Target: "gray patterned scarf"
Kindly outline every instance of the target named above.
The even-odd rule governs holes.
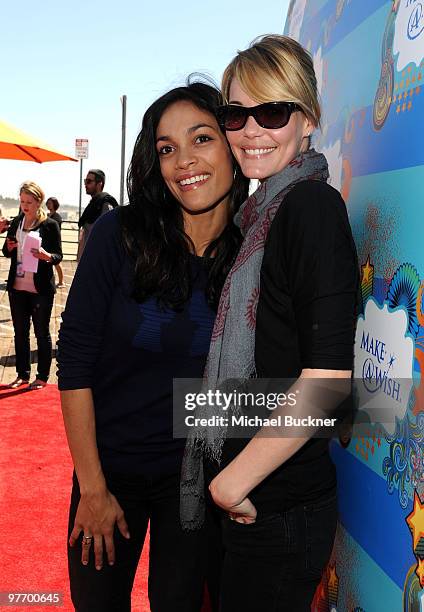
[[[324,156],[311,148],[297,157],[279,173],[265,180],[259,187],[244,203],[235,218],[235,222],[240,228],[244,238],[240,251],[223,287],[213,331],[204,380],[205,389],[216,389],[229,379],[248,379],[255,375],[255,342],[256,312],[260,290],[260,273],[267,234],[278,209],[288,192],[298,183],[305,180],[317,180],[326,181],[328,177],[328,166]],[[198,529],[203,523],[205,499],[203,464],[203,456],[219,462],[226,433],[225,427],[192,427],[187,440],[182,469],[180,499],[181,522],[184,529]],[[196,410],[196,417],[209,417],[211,413],[207,406]]]

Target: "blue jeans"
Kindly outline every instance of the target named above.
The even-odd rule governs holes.
[[[221,612],[234,612],[239,610],[245,612],[309,612],[315,591],[321,579],[323,571],[331,555],[337,523],[337,499],[335,494],[326,496],[314,503],[300,505],[285,512],[259,516],[257,522],[249,525],[240,524],[227,518],[223,519],[223,536],[225,552],[222,580],[221,603]]]
[[[31,365],[30,342],[30,323],[32,318],[35,334],[37,341],[37,359],[38,363],[37,378],[43,381],[47,382],[49,375],[52,358],[52,342],[49,328],[54,295],[42,295],[25,291],[13,290],[9,291],[9,299],[15,337],[16,368],[18,377],[29,381]]]

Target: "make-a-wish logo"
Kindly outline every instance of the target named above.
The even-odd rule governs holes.
[[[359,318],[357,326],[355,345],[355,359],[354,372],[360,410],[367,412],[372,422],[381,423],[387,431],[393,433],[395,429],[395,417],[402,418],[407,408],[409,397],[412,387],[413,341],[408,333],[408,318],[404,308],[399,308],[390,312],[386,303],[381,308],[371,297],[366,304],[364,315]]]
[[[412,11],[409,18],[407,28],[407,35],[410,40],[414,40],[423,32],[424,28],[424,13],[423,4],[416,0],[409,0],[408,5],[412,7]]]
[[[385,343],[375,338],[371,337],[363,332],[361,343],[361,348],[363,348],[377,359],[376,363],[372,358],[367,358],[363,364],[362,373],[362,378],[364,385],[368,392],[373,393],[380,391],[400,402],[400,383],[390,377],[390,371],[396,359],[396,355],[391,355],[387,363],[384,363],[385,354],[386,354]]]
[[[399,54],[397,60],[397,70],[399,72],[412,62],[419,66],[423,55],[424,19],[424,0],[400,0],[397,5],[397,11],[395,25],[395,30],[393,44],[393,55]]]

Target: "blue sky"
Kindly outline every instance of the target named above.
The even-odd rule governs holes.
[[[167,0],[148,2],[144,0],[75,0],[71,2],[21,0],[3,4],[1,14],[0,72],[1,86],[1,119],[73,156],[75,138],[89,138],[89,159],[84,161],[84,173],[90,167],[99,167],[105,170],[107,177],[106,190],[119,197],[121,130],[121,94],[127,94],[127,164],[145,110],[152,101],[167,90],[181,84],[189,73],[195,71],[207,72],[219,82],[223,70],[238,49],[243,49],[258,35],[272,32],[283,33],[289,0],[217,0],[203,3],[192,0],[183,3]],[[38,181],[48,195],[55,195],[64,204],[78,204],[79,164],[70,162],[39,164],[6,160],[0,160],[0,195],[16,197],[20,183],[28,179]],[[83,194],[83,206],[89,201]]]

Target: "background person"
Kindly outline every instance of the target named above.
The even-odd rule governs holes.
[[[3,233],[8,228],[10,224],[7,218],[3,216],[2,211],[0,208],[0,233]]]
[[[53,266],[61,261],[62,257],[60,234],[57,223],[49,218],[43,208],[44,192],[35,182],[25,182],[20,189],[20,214],[11,221],[3,248],[3,254],[11,259],[7,287],[15,336],[15,347],[17,378],[8,386],[16,388],[29,382],[31,366],[30,353],[30,323],[32,318],[37,344],[37,377],[30,385],[30,389],[40,389],[46,385],[49,375],[52,357],[52,344],[49,326],[55,290]],[[22,258],[26,238],[29,232],[37,232],[41,239],[40,249],[32,249],[32,255],[39,260],[37,272],[33,273],[24,270]]]
[[[48,216],[52,219],[58,224],[60,232],[61,234],[62,219],[61,215],[57,212],[60,206],[58,199],[55,197],[49,197],[46,202],[46,207],[49,211]],[[58,281],[57,288],[63,288],[65,287],[63,271],[60,262],[54,266],[58,274]]]
[[[172,398],[174,377],[202,377],[217,305],[223,281],[234,259],[241,238],[231,219],[247,192],[247,183],[236,165],[215,116],[221,97],[218,90],[204,83],[192,83],[164,94],[147,110],[134,149],[128,177],[129,205],[101,217],[94,227],[71,288],[60,332],[58,362],[63,414],[75,471],[69,521],[69,563],[72,600],[78,612],[130,611],[131,589],[150,519],[149,599],[152,612],[197,612],[201,609],[206,559],[205,532],[187,533],[181,529],[179,514],[179,482],[184,440],[173,439]]]
[[[88,172],[84,182],[86,193],[91,196],[91,200],[83,212],[78,222],[80,230],[77,259],[79,262],[85,247],[93,225],[100,216],[118,206],[116,199],[108,193],[104,191],[105,179],[105,173],[99,169],[93,169]]]
[[[318,379],[326,381],[323,388],[341,387],[348,396],[352,366],[358,280],[356,252],[344,203],[339,193],[327,184],[328,170],[324,156],[309,148],[311,132],[320,124],[320,110],[312,58],[296,41],[280,35],[262,37],[235,57],[223,74],[223,94],[228,103],[220,110],[220,119],[233,153],[246,177],[260,179],[261,186],[242,206],[236,218],[245,239],[222,292],[205,375],[211,388],[228,379],[258,377],[296,380],[293,390],[301,390],[291,414],[305,416],[305,398]],[[309,612],[313,596],[332,549],[337,521],[336,473],[328,451],[328,439],[310,439],[315,429],[293,435],[265,426],[250,441],[225,437],[225,430],[201,431],[190,442],[197,448],[201,443],[217,474],[209,486],[214,502],[226,512],[223,522],[224,558],[221,610]],[[190,492],[199,469],[191,452],[184,467],[182,490],[190,501],[182,516],[191,516],[197,500]],[[318,405],[319,394],[315,393],[311,399]]]

